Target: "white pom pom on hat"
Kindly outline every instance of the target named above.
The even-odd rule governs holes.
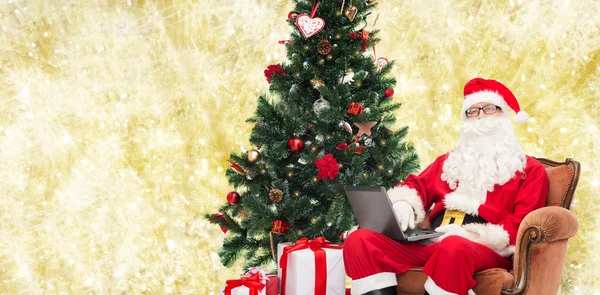
[[[502,108],[508,117],[508,108],[511,108],[516,113],[515,120],[519,123],[524,123],[528,121],[529,117],[528,113],[521,110],[517,100],[513,93],[503,84],[495,80],[479,78],[474,78],[465,84],[464,89],[464,98],[462,110],[462,117],[464,121],[466,117],[465,111],[473,105],[477,103],[484,102],[492,103]]]

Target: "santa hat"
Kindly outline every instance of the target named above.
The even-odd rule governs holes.
[[[516,112],[515,120],[520,123],[528,122],[529,116],[526,112],[521,110],[516,98],[510,90],[506,86],[499,82],[494,80],[489,80],[481,78],[475,78],[467,82],[464,88],[464,99],[462,109],[462,116],[463,120],[466,120],[466,116],[465,111],[473,105],[477,103],[484,102],[494,104],[502,109],[505,116],[509,116],[509,107]]]

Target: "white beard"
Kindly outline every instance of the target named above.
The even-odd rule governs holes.
[[[495,184],[502,185],[515,176],[516,171],[523,171],[526,165],[526,156],[514,134],[514,129],[508,117],[500,116],[464,121],[457,147],[449,155],[443,166],[442,180],[446,181],[453,190],[460,186],[462,191],[466,190],[481,193],[488,191],[492,192]]]

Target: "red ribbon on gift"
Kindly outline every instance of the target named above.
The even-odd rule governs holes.
[[[327,269],[326,252],[322,249],[343,249],[343,245],[336,245],[326,241],[324,237],[318,237],[312,240],[308,240],[308,238],[304,237],[297,241],[294,245],[284,247],[280,263],[280,267],[282,268],[281,295],[285,295],[286,287],[287,264],[288,254],[292,252],[309,248],[314,252],[315,262],[315,295],[326,295],[327,275]]]
[[[359,115],[365,108],[365,107],[357,103],[353,102],[352,101],[349,105],[347,112],[348,114],[355,115]]]
[[[260,282],[260,278],[258,273],[257,273],[247,278],[243,278],[234,280],[226,280],[226,286],[224,290],[224,295],[231,295],[232,289],[242,286],[246,286],[250,290],[248,295],[258,295],[260,291],[264,289],[266,285],[261,283]]]

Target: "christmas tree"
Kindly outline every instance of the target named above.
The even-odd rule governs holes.
[[[225,173],[235,190],[227,194],[227,203],[215,214],[205,216],[229,234],[219,252],[223,265],[230,266],[243,255],[246,259],[246,267],[263,265],[274,259],[273,247],[280,242],[293,242],[302,237],[312,238],[322,236],[333,243],[342,242],[345,232],[355,224],[354,216],[345,196],[344,187],[354,185],[382,186],[389,188],[419,168],[418,158],[412,145],[403,141],[408,127],[392,130],[396,120],[393,112],[401,106],[392,100],[395,81],[389,74],[394,62],[375,57],[378,30],[367,31],[367,18],[377,5],[372,1],[311,1],[295,0],[295,8],[288,16],[288,24],[294,28],[290,39],[281,42],[286,46],[288,62],[267,66],[265,75],[270,87],[271,99],[260,95],[255,115],[246,121],[255,124],[250,136],[250,143],[256,147],[243,154],[232,153],[229,160],[232,167]]]

